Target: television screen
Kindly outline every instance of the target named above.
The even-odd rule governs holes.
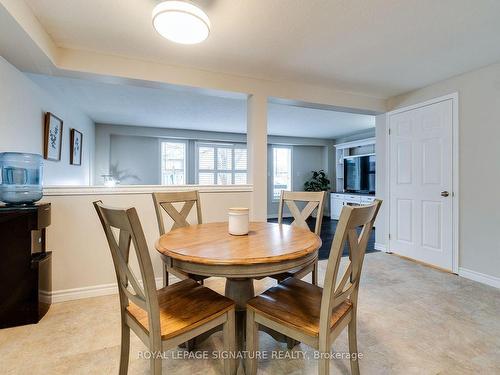
[[[374,155],[369,156],[355,156],[344,158],[344,191],[349,192],[371,194],[375,194],[375,168],[376,160]]]

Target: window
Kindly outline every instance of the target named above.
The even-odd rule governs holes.
[[[161,144],[161,185],[179,185],[186,184],[186,142],[162,141]]]
[[[283,190],[291,191],[292,181],[292,170],[291,153],[292,151],[290,147],[273,147],[273,199],[277,201],[280,197],[282,189]]]
[[[205,143],[197,143],[197,172],[198,184],[203,185],[207,185],[216,184],[220,185],[233,184],[247,184],[247,150],[245,144]]]

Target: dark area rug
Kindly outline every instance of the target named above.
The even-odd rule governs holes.
[[[322,246],[319,250],[319,260],[328,259],[333,239],[336,229],[338,221],[336,220],[332,220],[328,217],[325,216],[323,219],[321,231]],[[378,251],[374,249],[375,240],[375,229],[373,229],[369,239],[366,252],[368,253]],[[306,221],[313,232],[314,228],[316,219],[311,217]],[[286,224],[290,224],[294,220],[291,218],[284,218],[282,222]],[[347,245],[344,248],[343,254],[344,256],[348,255],[348,250]],[[277,218],[275,219],[268,219],[268,222],[272,222],[277,223]]]

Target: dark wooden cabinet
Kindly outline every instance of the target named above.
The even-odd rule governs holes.
[[[52,253],[46,250],[46,228],[50,225],[51,215],[51,207],[50,203],[25,206],[0,206],[0,328],[36,323],[45,315],[51,305],[51,269]]]

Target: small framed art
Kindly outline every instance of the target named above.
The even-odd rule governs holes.
[[[48,111],[45,115],[44,134],[44,159],[58,161],[61,159],[62,140],[63,126],[63,120]]]
[[[77,130],[75,129],[71,129],[70,134],[70,164],[75,165],[81,165],[82,152],[83,134]]]

